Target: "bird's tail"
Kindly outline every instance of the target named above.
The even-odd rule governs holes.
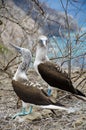
[[[57,115],[54,110],[58,110],[57,109],[61,111],[65,111],[69,113],[74,113],[76,111],[75,108],[69,107],[69,108],[61,106],[55,105],[45,105],[43,106],[39,106],[42,108],[49,109],[56,115]]]
[[[80,96],[86,97],[86,95],[81,92],[80,90],[76,89],[76,94]]]
[[[86,101],[86,95],[79,90],[77,89],[75,89],[75,94],[74,95],[78,98],[82,100]]]

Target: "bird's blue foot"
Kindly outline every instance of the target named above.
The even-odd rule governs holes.
[[[26,112],[26,108],[22,108],[22,111],[16,114],[11,118],[14,119],[18,116],[24,116],[32,113],[32,110],[33,106],[30,106],[30,108],[28,112]]]
[[[50,95],[51,97],[51,89],[48,89],[47,93],[49,97]]]
[[[29,110],[29,114],[33,113],[32,112],[33,106],[30,106]]]

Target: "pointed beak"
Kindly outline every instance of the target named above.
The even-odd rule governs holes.
[[[22,50],[22,48],[15,45],[11,43],[9,44],[16,49],[20,54]]]
[[[45,48],[46,46],[46,41],[44,39],[43,44]]]

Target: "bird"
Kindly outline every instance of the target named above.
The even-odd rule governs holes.
[[[59,65],[55,63],[50,61],[47,55],[48,51],[48,38],[44,35],[42,35],[38,37],[38,42],[36,51],[36,55],[34,63],[34,67],[36,71],[46,83],[52,87],[60,89],[64,91],[70,92],[71,93],[75,96],[82,99],[82,100],[86,100],[86,95],[81,92],[81,91],[76,88],[74,88],[73,84],[70,78],[66,72],[62,70],[62,69]]]
[[[38,65],[41,63],[46,62],[44,61],[49,61],[49,59],[47,55],[47,48],[48,50],[47,46],[47,42],[48,40],[46,36],[43,35],[38,38],[39,40],[39,41],[36,51],[36,55],[34,64],[34,68],[38,74],[39,75],[41,75],[39,71],[38,69]],[[47,90],[48,96],[51,96],[51,88],[52,87],[48,86],[48,92]],[[46,49],[43,49],[44,48]],[[42,52],[41,53],[41,51],[42,51]],[[41,77],[42,77],[43,76],[41,76]]]
[[[13,79],[12,80],[18,81],[23,83],[23,84],[28,82],[28,78],[26,74],[29,66],[31,62],[32,56],[32,55],[29,49],[23,48],[18,46],[11,43],[10,44],[14,49],[15,47],[15,50],[21,54],[22,58],[22,63],[19,64],[21,65],[19,65],[17,70],[15,74],[14,75]],[[22,111],[18,113],[13,116],[13,119],[17,117],[17,116],[21,116],[26,115],[32,113],[32,106],[30,106],[30,108],[28,112],[26,112],[26,106],[27,106],[22,100]]]
[[[12,80],[12,85],[14,90],[18,97],[22,100],[22,104],[23,108],[22,107],[22,112],[18,113],[13,116],[13,119],[17,117],[18,116],[22,116],[32,113],[32,108],[34,105],[39,106],[39,107],[48,109],[53,110],[51,111],[55,114],[54,110],[52,109],[58,109],[68,111],[70,111],[70,108],[66,108],[65,106],[58,102],[53,102],[51,99],[44,90],[40,90],[39,88],[32,86],[30,82],[29,83],[25,82],[28,80],[26,73],[27,70],[31,61],[32,55],[31,57],[31,53],[28,49],[19,47],[10,43],[12,47],[13,46],[20,54],[21,52],[22,58],[23,56],[22,61],[23,62],[19,65],[17,70]],[[30,111],[28,112],[27,113],[25,107],[26,107],[28,103],[32,105],[30,106],[32,106]]]

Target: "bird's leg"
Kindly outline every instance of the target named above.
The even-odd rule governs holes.
[[[27,113],[25,106],[22,110],[22,114],[24,115],[27,115],[32,113],[32,110],[33,106],[30,106],[29,111]]]
[[[51,96],[51,89],[48,88],[47,92],[48,96]]]
[[[24,116],[32,113],[32,110],[33,106],[30,106],[29,111],[27,112],[25,107],[22,108],[22,111],[16,114],[12,117],[14,119],[18,116]]]
[[[22,101],[22,111],[16,114],[12,117],[14,119],[18,116],[24,116],[32,113],[32,110],[33,106],[30,106],[30,108],[28,112],[26,111],[27,105],[28,104]]]
[[[47,92],[48,96],[51,96],[52,91],[50,86],[49,85]]]
[[[26,108],[23,107],[21,112],[18,113],[13,116],[12,119],[14,119],[18,116],[21,116],[25,115]]]
[[[28,113],[31,114],[32,112],[33,106],[30,106],[29,111]]]

